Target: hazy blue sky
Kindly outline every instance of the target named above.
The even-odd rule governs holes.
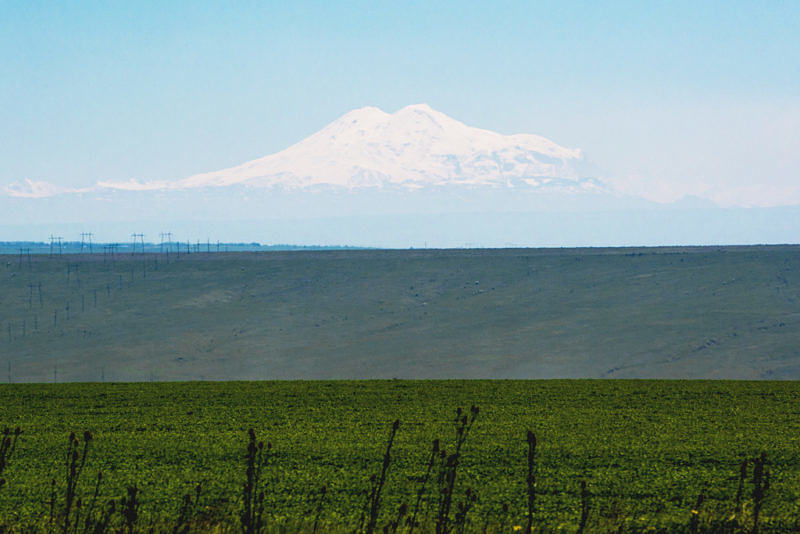
[[[537,133],[568,147],[579,147],[618,185],[665,200],[688,192],[703,193],[723,202],[767,204],[800,203],[800,2],[533,2],[141,2],[45,2],[0,0],[0,185],[26,178],[79,187],[104,179],[173,179],[229,166],[283,149],[352,109],[372,104],[390,112],[408,104],[423,102],[466,123],[504,133]]]

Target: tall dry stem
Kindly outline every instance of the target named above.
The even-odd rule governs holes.
[[[381,501],[381,493],[385,482],[388,469],[391,462],[391,449],[398,429],[400,424],[400,420],[395,420],[388,440],[386,450],[383,461],[381,472],[374,489],[370,505],[369,518],[366,528],[366,534],[372,534],[376,528]]]
[[[526,482],[527,483],[528,503],[527,525],[526,532],[531,534],[533,527],[533,523],[535,499],[535,492],[536,480],[535,475],[534,464],[537,441],[535,434],[529,429],[527,433],[528,451],[528,466]]]

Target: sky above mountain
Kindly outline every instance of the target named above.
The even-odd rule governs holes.
[[[82,188],[100,182],[171,181],[230,167],[287,149],[348,111],[369,106],[392,112],[420,101],[468,125],[505,134],[537,133],[564,147],[578,148],[617,189],[667,203],[688,194],[709,198],[721,205],[800,205],[800,69],[800,4],[789,2],[679,2],[657,3],[625,2],[403,2],[319,2],[234,4],[218,2],[53,3],[4,1],[0,29],[0,185],[29,180],[56,188]]]

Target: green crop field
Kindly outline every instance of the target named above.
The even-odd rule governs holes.
[[[0,267],[0,372],[12,382],[92,381],[431,378],[677,378],[800,379],[800,246],[755,247],[479,250],[323,251],[209,254],[65,255],[2,256]]]
[[[173,531],[180,514],[182,496],[201,484],[199,499],[191,498],[189,526],[202,530],[240,531],[249,427],[271,446],[259,487],[264,491],[264,519],[269,530],[310,531],[318,519],[318,532],[357,530],[372,475],[380,475],[392,421],[399,420],[377,518],[378,530],[394,519],[402,502],[413,508],[435,438],[441,440],[441,447],[452,454],[456,437],[455,408],[476,405],[481,408],[462,446],[453,495],[452,522],[468,487],[478,495],[464,522],[467,531],[509,531],[526,524],[528,429],[535,431],[535,525],[543,531],[577,531],[581,515],[581,480],[588,481],[588,532],[691,531],[691,517],[696,517],[698,531],[749,532],[756,502],[752,460],[765,453],[770,482],[761,501],[761,532],[781,532],[797,528],[800,509],[800,386],[797,382],[561,380],[545,381],[393,381],[140,383],[136,384],[16,384],[0,386],[0,423],[24,428],[2,477],[7,481],[0,489],[0,523],[22,531],[34,524],[46,529],[50,515],[51,480],[55,480],[55,523],[65,507],[67,435],[75,430],[83,450],[83,431],[94,433],[75,492],[85,519],[99,470],[103,473],[98,502],[116,499],[118,509],[111,523],[121,527],[120,501],[129,486],[138,486],[137,528]],[[433,529],[439,494],[433,476],[427,486],[419,515],[425,531]],[[735,513],[741,461],[749,460],[740,498],[742,511]],[[96,506],[92,517],[98,517],[105,508]]]

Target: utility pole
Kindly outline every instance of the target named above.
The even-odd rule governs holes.
[[[132,236],[133,240],[133,244],[132,255],[134,255],[136,250],[137,237],[141,242],[141,252],[144,253],[144,234],[142,233],[133,233]]]
[[[172,233],[170,232],[161,232],[160,236],[161,238],[161,244],[160,249],[163,254],[163,250],[165,242],[164,239],[166,238],[167,239],[166,243],[167,247],[167,259],[169,258],[169,254],[170,244],[172,240]]]
[[[62,241],[63,237],[59,236],[58,236],[54,238],[57,240],[58,246],[59,255],[63,254],[62,253]]]
[[[118,245],[117,243],[113,243],[105,245],[104,246],[104,256],[109,255],[112,263],[112,265],[115,259],[115,250],[117,249]]]
[[[81,250],[80,248],[81,253],[88,247],[90,255],[92,252],[92,244],[91,239],[93,235],[91,232],[81,232]]]
[[[30,248],[19,248],[19,268],[22,268],[23,260],[24,255],[27,254],[27,260],[29,271],[31,268],[31,255]]]

